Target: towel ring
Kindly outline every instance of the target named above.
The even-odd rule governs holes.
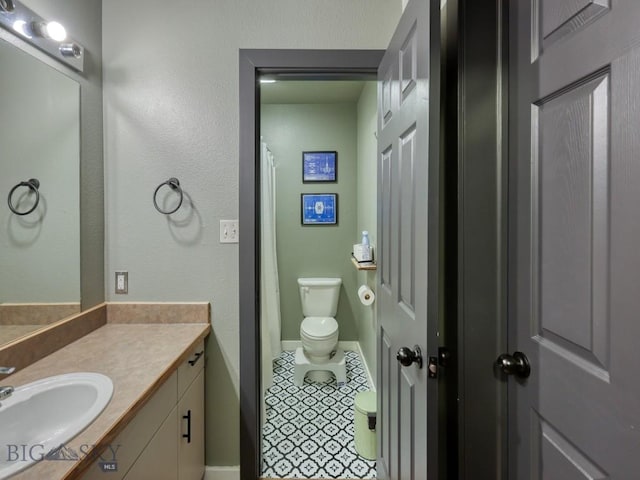
[[[31,213],[38,207],[40,199],[39,189],[40,183],[37,179],[32,178],[27,181],[21,181],[10,190],[7,201],[10,210],[15,214],[21,216],[27,215]],[[13,195],[16,190],[21,187],[27,187],[32,192],[36,194],[36,198],[33,206],[29,210],[22,212],[18,211],[13,202]]]
[[[154,192],[153,199],[154,206],[158,212],[162,214],[169,215],[175,213],[181,206],[183,202],[184,197],[184,193],[177,178],[173,177],[162,183],[156,188]],[[167,211],[162,210],[158,205],[157,200],[157,195],[160,189],[165,185],[169,186],[172,190],[178,192],[180,196],[180,199],[178,204],[173,210]]]
[[[0,11],[3,11],[9,13],[13,12],[15,9],[15,4],[13,0],[0,0]]]

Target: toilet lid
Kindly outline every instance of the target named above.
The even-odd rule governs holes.
[[[338,325],[336,320],[331,317],[307,317],[302,321],[301,328],[307,335],[315,337],[324,337],[332,335],[336,331],[338,330]]]

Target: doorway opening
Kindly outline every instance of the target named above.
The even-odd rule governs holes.
[[[364,230],[372,248],[376,245],[377,173],[377,82],[369,76],[356,80],[293,80],[268,74],[260,77],[260,224],[261,310],[262,470],[262,478],[376,478],[375,426],[366,424],[369,416],[375,416],[376,336],[375,306],[366,299],[360,300],[359,290],[372,298],[376,287],[377,275],[375,262],[350,260],[354,244],[359,244]]]
[[[240,88],[241,92],[240,139],[240,221],[244,241],[240,245],[240,319],[241,363],[240,386],[241,418],[241,479],[253,480],[262,476],[262,418],[263,393],[261,385],[263,348],[260,328],[261,244],[262,201],[260,197],[260,124],[261,114],[259,77],[305,81],[358,81],[374,79],[384,51],[347,51],[241,50],[240,55]],[[297,208],[296,220],[300,223],[301,188],[292,208]],[[347,223],[342,217],[345,208],[340,204],[337,219],[338,225]],[[331,229],[336,227],[314,226],[306,229]],[[321,192],[309,187],[309,193],[334,193],[334,191]],[[344,252],[344,257],[349,262],[350,249]],[[357,243],[357,238],[352,238],[351,243]],[[300,153],[299,166],[303,162]],[[300,177],[298,187],[303,185]],[[351,226],[355,233],[357,227]],[[295,284],[293,291],[298,292]],[[343,160],[339,155],[338,162]]]

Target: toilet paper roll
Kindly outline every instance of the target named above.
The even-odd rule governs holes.
[[[368,306],[372,305],[375,299],[375,295],[373,291],[366,285],[361,285],[358,290],[358,295],[359,299],[363,305]]]

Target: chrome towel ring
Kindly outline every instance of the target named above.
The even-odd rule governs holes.
[[[162,214],[169,215],[175,213],[181,206],[183,202],[184,197],[184,193],[177,178],[173,177],[162,183],[156,188],[154,192],[153,199],[154,206],[158,212]],[[167,211],[162,210],[158,205],[157,200],[157,195],[160,189],[165,185],[169,186],[173,191],[178,193],[180,197],[178,204],[173,210]]]
[[[15,214],[21,216],[27,215],[31,213],[38,207],[40,199],[40,195],[39,191],[40,183],[37,179],[32,178],[27,181],[22,181],[16,185],[10,190],[7,201],[10,210]],[[17,210],[13,203],[13,195],[16,190],[21,187],[27,187],[32,192],[36,195],[35,201],[32,207],[26,211],[21,212]]]
[[[14,11],[15,9],[15,5],[13,0],[0,0],[0,10],[9,13]]]

